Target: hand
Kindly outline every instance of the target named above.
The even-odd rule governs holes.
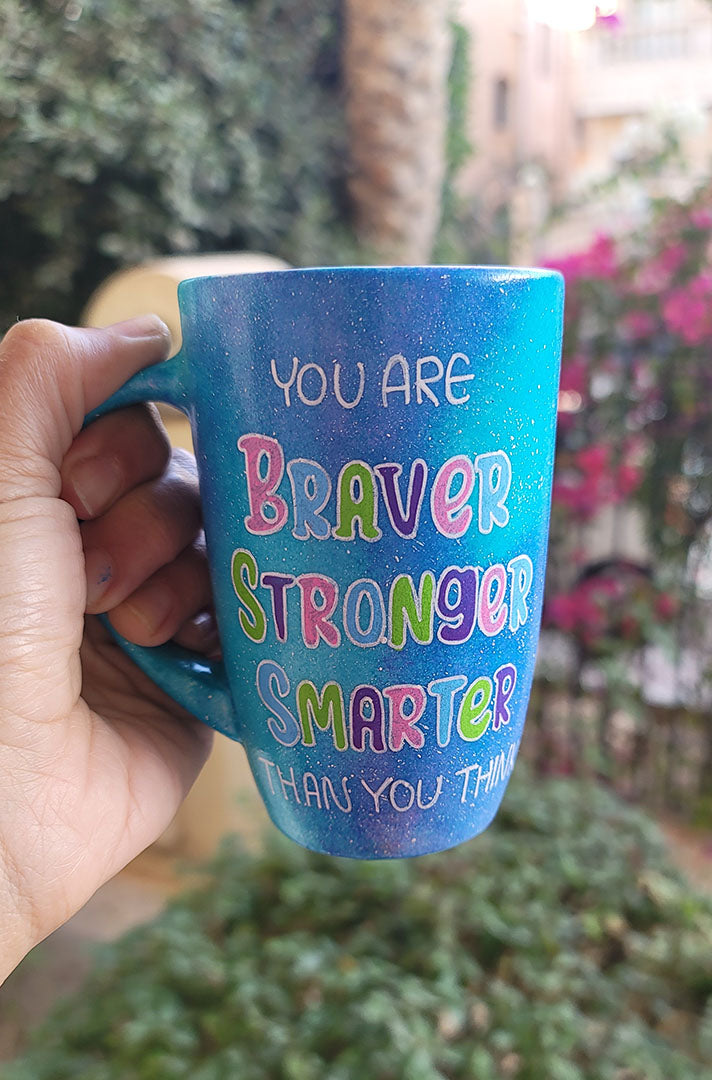
[[[157,644],[172,637],[190,647],[215,653],[218,639],[209,613],[210,592],[202,540],[197,480],[190,455],[173,453],[150,407],[137,407],[109,415],[82,431],[83,419],[136,371],[165,357],[170,342],[167,328],[151,315],[105,330],[80,330],[42,321],[19,322],[0,343],[0,826],[0,982],[29,949],[80,908],[96,889],[160,835],[169,823],[209,753],[212,734],[169,699],[129,661],[91,615],[107,610],[118,631],[139,644]]]

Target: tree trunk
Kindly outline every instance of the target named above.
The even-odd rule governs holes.
[[[451,50],[447,0],[345,0],[346,22],[344,66],[347,88],[347,103],[352,171],[350,191],[354,206],[355,225],[360,241],[376,259],[399,264],[429,262],[440,218],[444,175],[448,105],[447,82]]]

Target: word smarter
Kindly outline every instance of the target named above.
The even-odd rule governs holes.
[[[432,680],[425,686],[413,683],[393,685],[381,688],[368,684],[360,684],[347,691],[337,682],[331,681],[318,688],[311,680],[302,680],[293,692],[290,678],[282,666],[267,658],[258,665],[256,676],[257,692],[268,713],[266,723],[270,733],[281,746],[316,746],[319,732],[329,732],[336,751],[400,752],[406,747],[421,751],[426,741],[426,731],[434,733],[438,746],[447,747],[455,735],[466,743],[478,742],[490,730],[497,732],[511,721],[511,702],[518,680],[517,667],[511,663],[502,664],[492,676],[457,674]],[[292,709],[286,703],[291,696],[294,702]]]

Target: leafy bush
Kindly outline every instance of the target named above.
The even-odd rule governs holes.
[[[259,249],[298,263],[340,262],[353,248],[344,222],[345,140],[339,80],[340,0],[71,0],[29,4],[22,0],[0,0],[0,275],[3,281],[0,328],[27,314],[75,319],[88,295],[112,269],[159,254],[206,250]]]
[[[28,1055],[9,1069],[6,1080],[122,1079],[265,1080],[495,1080],[703,1080],[712,1057],[712,904],[693,894],[667,862],[658,834],[649,821],[600,789],[555,780],[536,784],[520,768],[494,826],[479,839],[446,854],[408,861],[366,863],[315,856],[281,839],[255,858],[228,846],[212,867],[206,885],[173,903],[161,917],[107,949],[80,996],[66,1002],[37,1035]]]

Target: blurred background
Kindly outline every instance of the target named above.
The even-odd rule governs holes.
[[[169,833],[24,962],[0,993],[0,1060],[18,1059],[12,1077],[161,1077],[410,1080],[505,1077],[533,1080],[690,1080],[712,1069],[712,296],[712,2],[706,0],[276,0],[0,0],[0,328],[30,315],[100,325],[156,309],[179,338],[175,285],[185,276],[286,266],[367,263],[503,263],[556,266],[567,278],[567,308],[547,594],[539,661],[520,767],[498,825],[460,853],[379,869],[317,859],[274,841],[239,748],[222,739]],[[182,862],[209,859],[226,833],[240,833],[245,853],[224,848],[206,889],[186,897]],[[90,982],[23,1054],[38,1022],[93,969]],[[164,412],[174,442],[190,445],[186,421]],[[115,941],[95,971],[94,943]]]

